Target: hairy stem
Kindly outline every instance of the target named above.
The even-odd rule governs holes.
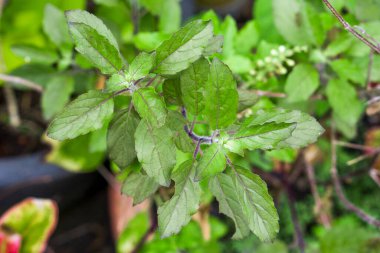
[[[325,4],[327,7],[338,20],[343,26],[343,27],[357,38],[367,45],[369,47],[375,52],[379,54],[380,54],[380,49],[379,45],[372,42],[354,29],[348,22],[344,20],[344,19],[338,12],[331,4],[328,0],[322,0]]]

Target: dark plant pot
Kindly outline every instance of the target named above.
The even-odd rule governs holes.
[[[62,252],[68,253],[85,252],[114,252],[113,241],[110,230],[108,209],[107,190],[107,184],[103,178],[98,173],[76,174],[68,172],[58,167],[44,162],[42,153],[35,153],[35,154],[9,158],[0,159],[0,213],[2,213],[13,205],[28,197],[47,198],[55,200],[59,207],[59,216],[58,225],[49,243],[49,247],[57,253]]]

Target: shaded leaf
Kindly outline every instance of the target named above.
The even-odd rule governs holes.
[[[204,107],[203,94],[208,78],[210,70],[209,62],[204,58],[200,58],[199,60],[191,64],[190,64],[189,68],[182,72],[180,76],[181,80],[181,88],[182,98],[185,108],[186,106],[187,111],[196,116],[202,111]]]
[[[174,171],[173,176],[175,183],[175,193],[171,199],[158,208],[158,214],[159,231],[162,239],[173,234],[177,234],[183,226],[187,224],[190,220],[192,215],[197,211],[199,205],[201,189],[198,183],[197,183],[192,180],[194,175],[194,160],[188,160],[183,163]]]
[[[184,129],[184,127],[187,123],[185,119],[179,112],[173,111],[169,111],[167,119],[167,126],[172,130],[173,134],[173,138],[174,142],[178,149],[184,152],[190,153],[194,152],[195,148],[195,146],[192,140],[187,134]]]
[[[136,157],[135,146],[135,140],[134,135],[139,122],[139,118],[137,114],[131,109],[126,109],[117,112],[114,117],[110,124],[107,137],[107,143],[108,151],[110,159],[116,163],[120,168],[124,168],[131,164]]]
[[[170,185],[170,178],[172,170],[176,162],[176,148],[172,138],[172,133],[170,129],[165,126],[159,127],[161,128],[151,126],[148,121],[144,119],[140,121],[135,133],[135,147],[138,159],[148,176],[155,179],[155,181],[161,185],[166,186]]]
[[[133,198],[133,203],[134,205],[138,204],[142,202],[158,190],[159,184],[157,184],[155,180],[147,176],[137,172],[137,173],[130,174],[127,178],[123,183],[122,189],[122,193],[127,195]]]
[[[131,82],[142,78],[149,74],[149,73],[153,66],[154,60],[154,55],[143,52],[140,53],[140,54],[136,56],[129,66],[126,76],[127,81]]]

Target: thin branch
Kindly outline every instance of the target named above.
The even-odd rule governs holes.
[[[29,80],[19,77],[3,74],[0,73],[0,80],[2,80],[10,84],[18,84],[36,91],[41,93],[43,90],[42,86]]]
[[[315,214],[320,217],[319,218],[321,222],[325,228],[330,228],[331,224],[329,216],[324,212],[323,207],[323,203],[318,191],[314,168],[310,163],[306,162],[305,161],[305,166],[306,172],[310,185],[311,190],[315,203]]]
[[[370,176],[379,187],[380,187],[380,173],[377,169],[373,168],[371,170],[370,168],[369,174]]]
[[[380,228],[380,221],[364,212],[364,211],[356,206],[348,200],[344,193],[343,188],[341,184],[337,168],[337,164],[336,137],[335,128],[334,124],[332,124],[331,131],[331,173],[336,193],[339,199],[345,207],[348,210],[352,212],[361,219],[365,222],[374,226]]]
[[[375,152],[379,150],[380,149],[373,148],[375,147],[368,146],[352,143],[344,142],[340,141],[336,141],[336,145],[349,148],[363,151],[368,152]]]
[[[252,90],[249,92],[253,92],[252,93],[257,95],[258,96],[262,97],[262,96],[266,97],[279,98],[284,98],[288,96],[284,93],[273,92],[260,90]]]
[[[346,21],[344,19],[338,12],[331,4],[328,0],[322,0],[325,4],[327,7],[332,13],[339,21],[343,26],[343,27],[357,38],[367,45],[369,47],[375,52],[379,54],[380,54],[380,48],[377,42],[377,44],[376,44],[363,36],[363,35],[358,32]]]

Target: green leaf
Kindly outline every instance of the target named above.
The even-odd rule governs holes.
[[[52,146],[50,151],[45,158],[48,163],[54,164],[71,172],[81,172],[79,173],[91,172],[97,169],[99,165],[103,162],[104,156],[104,151],[100,152],[92,147],[94,142],[93,136],[94,132],[89,134],[78,136],[77,138],[60,142],[50,139],[46,141]]]
[[[286,94],[288,95],[287,99],[289,102],[293,102],[306,101],[316,90],[319,86],[319,75],[316,69],[312,66],[308,64],[298,64],[289,75],[286,81],[285,88]]]
[[[234,239],[241,239],[249,234],[249,228],[247,223],[242,209],[237,196],[236,186],[233,181],[231,177],[225,174],[220,174],[215,177],[211,179],[209,183],[209,187],[212,193],[216,198],[219,203],[219,212],[223,213],[229,217],[234,221],[235,225],[235,233],[233,236]]]
[[[207,56],[211,56],[216,53],[221,53],[223,49],[222,49],[224,41],[224,37],[220,35],[216,36],[214,36],[214,37],[210,39],[208,44],[205,48],[203,52],[203,55],[207,57]]]
[[[279,225],[278,221],[279,219],[272,197],[269,195],[266,183],[258,176],[245,169],[236,167],[233,174],[231,176],[234,181],[239,201],[248,225],[251,231],[263,241],[268,242],[272,241],[275,237],[279,230]]]
[[[140,162],[147,175],[155,179],[155,181],[161,185],[166,186],[170,185],[170,178],[172,170],[176,163],[176,148],[173,142],[171,130],[165,126],[159,127],[151,126],[148,121],[143,119],[140,122],[135,133],[135,147],[138,159]]]
[[[20,253],[40,252],[44,252],[49,238],[56,227],[58,215],[58,208],[55,202],[48,200],[32,198],[28,198],[14,206],[3,214],[3,215],[0,219],[0,227],[6,229],[11,233],[18,234],[21,238],[21,246]]]
[[[122,189],[122,193],[127,195],[133,198],[133,203],[134,205],[138,204],[142,202],[154,193],[156,192],[159,186],[154,179],[140,173],[134,173],[130,175],[129,175],[125,181],[123,183]]]
[[[236,86],[236,82],[232,73],[230,69],[223,63],[215,57],[211,65],[210,73],[208,83],[207,81],[204,96],[205,106],[205,110],[204,114],[209,122],[212,129],[221,129],[230,125],[235,121],[238,105],[238,94]]]
[[[229,14],[225,19],[220,28],[224,38],[223,53],[224,56],[230,56],[235,54],[235,40],[237,36],[238,31],[236,22]]]
[[[235,49],[238,53],[245,54],[250,54],[253,47],[257,46],[260,36],[258,28],[256,21],[252,20],[248,22],[243,26],[243,27],[238,33],[235,39]]]
[[[136,157],[135,146],[135,142],[134,135],[139,122],[139,118],[137,114],[131,109],[126,109],[117,112],[114,117],[110,124],[107,137],[107,141],[108,151],[110,159],[116,163],[120,168],[125,168],[133,162]]]
[[[54,139],[59,140],[72,139],[80,135],[82,135],[101,128],[106,123],[111,119],[113,111],[113,101],[111,96],[100,91],[93,90],[80,96],[69,104],[65,108],[50,124],[47,131],[48,136]]]
[[[119,91],[126,88],[130,87],[131,83],[132,82],[127,81],[125,76],[123,75],[117,74],[113,74],[106,82],[106,87],[108,92],[114,92]]]
[[[172,33],[176,31],[180,28],[181,22],[181,10],[180,0],[163,0],[162,9],[160,16],[159,24],[159,28],[161,32],[168,33]]]
[[[319,136],[325,131],[314,118],[302,112],[282,109],[270,109],[268,110],[260,110],[245,121],[236,133],[226,142],[225,147],[232,152],[242,154],[242,149],[278,149],[290,147],[293,148],[300,148],[316,141]]]
[[[154,60],[154,55],[143,52],[140,53],[140,54],[136,56],[134,60],[132,61],[126,74],[126,78],[129,82],[138,80],[148,75],[153,66]]]
[[[333,79],[328,84],[326,92],[327,97],[330,104],[333,110],[333,116],[337,124],[337,128],[348,138],[353,138],[356,134],[356,127],[359,120],[362,114],[364,105],[360,101],[357,96],[356,91],[348,82],[343,80]],[[344,96],[342,96],[342,92],[344,92]]]
[[[179,112],[175,111],[169,111],[166,124],[172,130],[173,134],[173,138],[174,142],[178,149],[184,152],[190,153],[194,152],[195,148],[195,146],[192,140],[187,134],[184,129],[184,127],[187,123],[185,119]]]
[[[163,95],[168,106],[169,105],[176,105],[180,106],[183,105],[181,89],[180,80],[179,78],[175,78],[171,79],[166,79],[164,82],[162,87],[163,91]]]
[[[196,116],[200,114],[204,107],[203,95],[204,89],[208,80],[209,73],[210,71],[210,67],[208,61],[204,58],[200,58],[199,60],[191,64],[189,68],[182,72],[180,76],[182,98],[185,108],[186,106],[187,111]]]
[[[315,43],[315,38],[312,32],[311,26],[308,19],[306,11],[306,2],[298,0],[273,0],[273,7],[275,24],[279,32],[288,43],[295,45],[307,45]]]
[[[46,87],[42,95],[41,105],[43,114],[45,119],[50,119],[59,112],[63,110],[64,106],[69,102],[70,96],[74,90],[74,79],[70,76],[61,75],[57,75],[48,82]]]
[[[204,153],[202,157],[199,161],[196,167],[196,171],[195,180],[198,181],[202,180],[206,178],[214,176],[221,172],[223,172],[226,166],[226,160],[225,153],[223,149],[223,146],[218,143],[213,143]]]
[[[132,100],[136,110],[139,114],[141,118],[146,119],[152,126],[156,127],[160,127],[164,125],[167,114],[167,112],[164,101],[162,99],[155,91],[153,87],[148,87],[146,88],[142,88],[137,90],[133,93]]]
[[[58,61],[58,55],[55,51],[51,51],[47,49],[40,48],[30,45],[15,45],[13,46],[12,47],[12,52],[16,55],[23,58],[25,62],[30,63],[28,62],[43,64],[50,65]]]
[[[105,74],[111,74],[119,72],[123,66],[123,61],[118,48],[116,40],[108,28],[104,25],[102,21],[93,15],[85,11],[77,10],[66,12],[70,32],[75,42],[76,48],[77,51],[82,54]]]
[[[172,35],[170,39],[165,41],[157,48],[156,55],[156,62],[154,72],[163,75],[173,75],[187,68],[190,63],[194,62],[200,58],[205,48],[208,44],[213,35],[213,28],[211,22],[205,22],[198,20],[190,23]]]
[[[56,46],[62,50],[71,50],[73,44],[70,36],[68,27],[64,13],[58,8],[51,4],[46,4],[44,11],[43,28],[45,33],[48,37]]]
[[[158,208],[158,218],[159,230],[162,239],[179,232],[181,228],[189,222],[192,214],[194,214],[197,210],[199,205],[201,190],[199,184],[193,181],[194,173],[194,160],[188,160],[183,163],[174,171],[173,176],[175,183],[175,193],[171,199]]]
[[[352,60],[344,59],[337,59],[339,60],[332,61],[330,64],[333,70],[338,74],[340,80],[341,79],[351,81],[358,84],[363,87],[366,85],[367,65],[365,69],[360,66],[361,65],[355,64]]]
[[[180,26],[181,22],[181,8],[179,0],[139,0],[139,3],[147,9],[153,14],[159,16],[159,23],[158,25],[161,32],[168,33],[172,33],[178,30]]]

